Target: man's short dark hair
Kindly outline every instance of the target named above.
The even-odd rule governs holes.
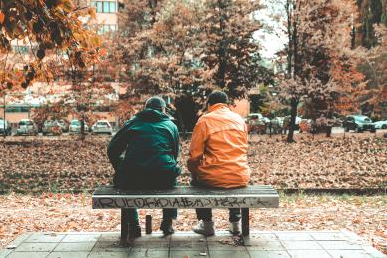
[[[228,97],[226,93],[219,91],[214,91],[216,92],[212,92],[208,97],[207,104],[210,105],[214,105],[220,103],[228,104]]]

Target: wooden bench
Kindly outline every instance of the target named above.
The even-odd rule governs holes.
[[[151,209],[166,208],[191,209],[198,208],[241,208],[242,222],[242,235],[249,235],[249,208],[278,208],[279,204],[279,197],[277,191],[270,186],[262,185],[257,185],[244,188],[232,189],[212,189],[189,186],[182,186],[171,189],[155,190],[123,190],[117,189],[111,186],[101,186],[93,193],[92,200],[92,209],[121,209],[121,240],[125,240],[128,235],[128,223],[127,208]]]

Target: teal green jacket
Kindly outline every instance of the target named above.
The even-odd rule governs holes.
[[[110,161],[115,169],[115,173],[113,181],[115,186],[119,188],[160,188],[175,186],[176,178],[181,174],[181,169],[178,164],[179,148],[179,136],[177,127],[168,116],[161,112],[150,109],[145,109],[134,116],[122,127],[112,139],[108,146],[108,156]]]

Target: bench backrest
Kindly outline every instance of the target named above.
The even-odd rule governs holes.
[[[270,186],[260,185],[255,185],[244,188],[232,189],[210,189],[188,186],[177,187],[172,189],[154,190],[123,190],[117,189],[111,186],[100,186],[93,194],[93,209],[141,208],[145,209],[164,208],[177,208],[181,209],[204,208],[278,208],[279,204],[279,197],[277,191]]]

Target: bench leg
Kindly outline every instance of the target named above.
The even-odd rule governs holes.
[[[249,234],[249,208],[243,208],[241,209],[242,221],[242,235],[244,236],[248,236]]]
[[[127,244],[128,235],[129,231],[129,225],[128,221],[129,217],[129,214],[127,209],[121,209],[121,236],[120,243],[122,246],[126,246]]]
[[[150,215],[146,215],[146,234],[152,234],[152,216]]]

